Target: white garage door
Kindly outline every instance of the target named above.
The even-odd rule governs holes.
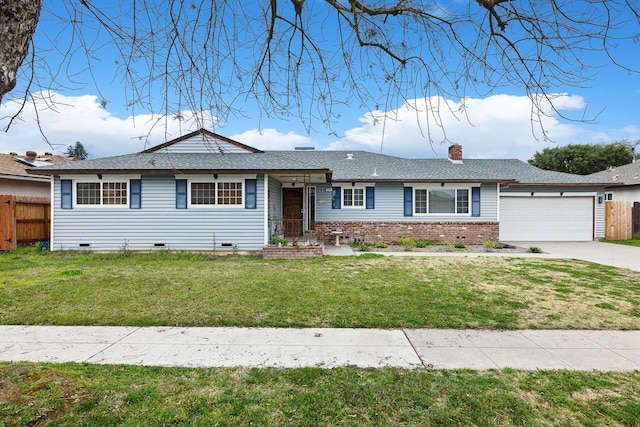
[[[594,201],[593,197],[509,197],[505,196],[500,198],[500,241],[593,241],[593,205]]]

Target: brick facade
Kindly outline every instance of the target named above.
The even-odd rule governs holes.
[[[311,245],[309,246],[286,246],[282,247],[272,246],[264,246],[262,253],[264,259],[295,259],[313,257],[323,257],[323,250],[321,245]]]
[[[476,222],[337,222],[316,222],[315,226],[314,237],[328,244],[333,244],[336,237],[330,233],[337,230],[342,230],[341,240],[346,243],[359,242],[373,243],[380,242],[392,243],[397,242],[403,237],[408,237],[418,240],[427,240],[441,242],[454,242],[461,241],[467,244],[481,244],[490,240],[498,240],[499,228],[499,223],[494,221]]]

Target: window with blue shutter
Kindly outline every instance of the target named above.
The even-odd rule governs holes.
[[[375,209],[375,187],[366,187],[366,209]]]
[[[404,187],[404,216],[413,216],[413,187]]]
[[[475,217],[479,217],[480,215],[480,187],[472,187],[472,216]]]
[[[130,209],[141,209],[141,179],[131,179],[130,182],[130,196],[129,205]]]
[[[245,179],[245,209],[257,209],[257,179]]]
[[[341,209],[341,187],[333,187],[332,190],[332,209]]]
[[[72,180],[62,179],[64,180],[60,180],[61,188],[61,209],[72,209],[72,203],[73,185]]]
[[[178,179],[180,180],[176,180],[176,209],[187,209],[187,180]]]

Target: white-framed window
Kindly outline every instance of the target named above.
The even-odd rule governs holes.
[[[242,205],[243,201],[242,188],[242,182],[218,182],[217,189],[217,204],[222,205]]]
[[[243,181],[212,181],[190,180],[189,187],[189,197],[190,205],[194,207],[201,206],[217,206],[242,207],[244,203],[243,194]]]
[[[613,201],[614,199],[614,193],[612,192],[605,192],[605,196],[604,200],[607,201]]]
[[[348,208],[365,208],[365,187],[344,187],[343,190],[343,194],[342,198],[343,202],[343,207]]]
[[[414,214],[419,215],[470,215],[470,188],[442,187],[430,187],[414,188]]]
[[[77,180],[75,183],[76,193],[75,191],[76,205],[81,206],[121,206],[126,207],[128,204],[128,181],[104,181],[100,180],[94,181],[85,181]]]
[[[215,194],[216,184],[215,182],[191,182],[191,205],[211,205],[215,204],[216,198]]]

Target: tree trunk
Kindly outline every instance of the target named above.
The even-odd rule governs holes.
[[[15,87],[17,71],[23,62],[28,52],[30,44],[38,22],[42,5],[42,0],[0,0],[0,103],[3,96]]]

